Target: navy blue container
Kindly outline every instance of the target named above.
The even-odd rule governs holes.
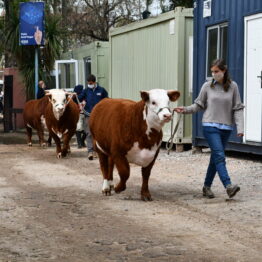
[[[193,99],[195,99],[198,95],[202,85],[207,79],[206,71],[207,65],[208,29],[213,26],[227,25],[227,51],[226,49],[227,60],[226,60],[231,78],[238,84],[242,100],[244,99],[244,82],[245,32],[245,17],[250,15],[262,13],[262,0],[211,0],[211,16],[203,17],[204,9],[204,2],[207,4],[206,0],[196,0],[194,3],[194,63],[193,86]],[[243,144],[242,140],[236,137],[236,130],[233,131],[228,145],[228,149],[232,150],[262,154],[262,143],[252,143],[245,141]],[[201,112],[193,115],[193,145],[196,146],[208,146],[207,145],[202,133],[202,124],[201,122],[202,116]]]

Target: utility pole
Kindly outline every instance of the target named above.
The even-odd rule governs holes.
[[[39,64],[38,59],[39,61],[38,54],[38,45],[35,45],[35,99],[37,99],[38,86],[39,78]],[[37,2],[37,0],[34,1]]]

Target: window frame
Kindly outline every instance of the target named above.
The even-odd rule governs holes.
[[[84,66],[84,79],[85,79],[84,83],[85,81],[84,85],[86,88],[87,84],[87,80],[90,74],[92,74],[92,58],[91,56],[87,56],[83,58]],[[90,66],[90,70],[87,70],[87,66],[89,64]],[[87,71],[88,71],[89,75],[87,75]]]
[[[221,49],[221,29],[227,27],[227,52],[228,54],[228,32],[229,24],[228,22],[224,22],[219,24],[207,27],[207,32],[206,47],[207,45],[206,52],[206,68],[205,73],[206,79],[210,79],[213,77],[209,76],[208,77],[209,67],[208,63],[209,57],[209,34],[210,30],[215,29],[217,29],[217,50],[216,59],[218,59],[221,55],[222,54]],[[225,55],[227,56],[227,54]]]

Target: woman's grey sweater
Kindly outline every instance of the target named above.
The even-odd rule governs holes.
[[[194,113],[204,109],[204,112],[202,122],[209,122],[230,125],[236,124],[237,128],[237,133],[244,133],[244,117],[243,113],[244,105],[242,104],[237,84],[233,80],[227,92],[224,90],[222,85],[215,81],[214,87],[211,87],[211,81],[207,81],[209,82],[204,83],[197,98],[195,99],[194,104],[184,107],[185,113]]]

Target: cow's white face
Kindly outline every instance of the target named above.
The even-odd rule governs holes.
[[[170,103],[170,101],[175,101],[179,98],[180,94],[178,91],[158,89],[152,89],[154,90],[146,91],[141,91],[141,96],[142,98],[145,102],[147,108],[146,109],[144,114],[144,118],[146,118],[147,123],[152,127],[156,128],[158,130],[162,128],[162,127],[165,123],[170,121],[172,116],[172,113],[169,107]]]
[[[62,116],[65,110],[67,103],[67,94],[64,90],[58,89],[50,89],[52,90],[47,90],[49,91],[45,94],[50,97],[49,98],[52,105],[54,115],[58,121],[61,116]]]

